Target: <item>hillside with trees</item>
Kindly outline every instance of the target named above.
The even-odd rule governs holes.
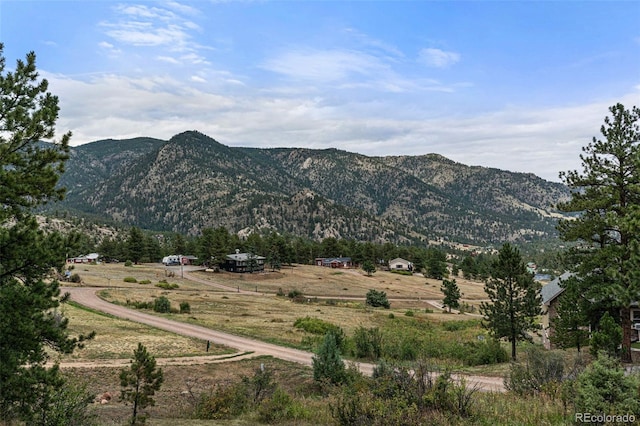
[[[201,133],[189,131],[177,135],[165,142],[156,139],[142,138],[121,141],[105,140],[71,148],[67,170],[59,183],[68,189],[67,199],[54,209],[66,209],[80,215],[99,217],[141,228],[195,235],[205,228],[223,226],[234,232],[265,230],[290,233],[319,240],[330,237],[367,241],[403,243],[427,242],[444,238],[456,241],[484,244],[508,241],[519,242],[549,239],[556,236],[555,225],[560,215],[554,206],[568,197],[568,190],[564,185],[545,181],[533,175],[459,164],[438,155],[393,157],[370,157],[335,149],[315,150],[298,148],[262,149],[238,148],[226,146]]]

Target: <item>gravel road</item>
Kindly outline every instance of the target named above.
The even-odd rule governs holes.
[[[240,352],[252,352],[254,356],[267,355],[288,361],[311,366],[313,353],[268,343],[215,330],[196,325],[176,321],[145,313],[108,302],[98,297],[96,293],[102,288],[64,287],[61,292],[69,292],[72,300],[84,306],[122,318],[141,323],[182,335],[210,341],[236,349]],[[492,377],[463,375],[456,375],[455,378],[465,377],[467,385],[486,391],[504,391],[503,380],[498,377]],[[355,363],[362,373],[368,375],[372,374],[374,365],[367,363]],[[61,366],[84,366],[82,362],[66,362]],[[197,362],[206,362],[206,360],[193,360]]]

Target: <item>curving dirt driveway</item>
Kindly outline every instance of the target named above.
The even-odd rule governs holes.
[[[268,343],[215,330],[196,325],[176,321],[145,313],[108,302],[98,297],[96,293],[103,288],[65,287],[62,292],[69,292],[72,300],[87,307],[122,318],[141,323],[182,335],[210,341],[236,349],[241,352],[252,352],[253,356],[266,355],[296,363],[311,366],[314,353]],[[486,391],[504,391],[502,378],[479,376],[456,375],[456,379],[465,378],[467,385]],[[372,375],[374,364],[365,363],[355,363],[363,374]],[[195,363],[208,361],[194,359]],[[83,363],[68,363],[80,366]],[[187,360],[185,358],[181,358],[182,363]],[[238,358],[229,358],[230,361]]]

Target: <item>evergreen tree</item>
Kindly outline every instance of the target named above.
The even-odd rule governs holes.
[[[492,303],[481,302],[481,311],[484,316],[483,326],[489,330],[497,338],[506,338],[511,342],[512,348],[511,355],[513,360],[516,360],[516,342],[522,340],[531,340],[527,333],[538,328],[537,318],[541,313],[540,284],[534,281],[532,274],[527,272],[526,268],[518,249],[506,242],[501,249],[497,258],[492,262],[490,270],[491,277],[485,284],[485,291]]]
[[[441,290],[444,294],[443,305],[447,307],[450,313],[452,308],[457,309],[460,305],[459,301],[461,296],[460,291],[455,279],[451,280],[444,279],[442,283]]]
[[[446,259],[446,255],[443,251],[435,249],[429,249],[428,253],[427,262],[426,268],[428,277],[439,280],[443,279],[447,272]]]
[[[591,342],[590,351],[593,356],[597,356],[599,352],[603,352],[612,357],[618,357],[620,351],[619,349],[622,342],[623,333],[620,327],[610,315],[606,312],[601,319],[597,330],[593,332]]]
[[[11,422],[16,418],[32,424],[37,410],[42,410],[47,395],[55,394],[64,384],[57,367],[46,368],[45,364],[48,358],[46,349],[61,353],[70,353],[79,344],[79,340],[68,337],[67,322],[57,309],[66,297],[60,297],[59,286],[52,271],[61,271],[64,265],[65,254],[65,242],[59,234],[43,234],[32,212],[35,207],[63,198],[64,190],[56,187],[60,173],[64,171],[64,163],[68,156],[68,144],[70,133],[65,134],[59,142],[46,144],[40,142],[52,139],[59,110],[57,97],[48,92],[48,83],[45,79],[38,81],[34,52],[27,54],[25,61],[18,60],[14,72],[5,72],[5,60],[0,42],[0,371],[0,422]]]
[[[572,283],[575,277],[571,277],[567,282],[561,284],[566,288],[558,300],[557,315],[550,321],[553,328],[553,333],[550,337],[551,342],[561,348],[576,347],[579,353],[582,347],[588,343],[589,335],[589,320],[584,306],[589,303]]]
[[[346,372],[344,363],[340,355],[340,349],[333,332],[328,332],[325,336],[323,341],[318,350],[317,354],[313,356],[312,360],[314,380],[320,382],[327,381],[334,384],[340,384],[346,379]]]
[[[202,230],[202,234],[198,241],[198,249],[197,253],[198,257],[202,260],[204,264],[208,266],[212,266],[215,257],[214,248],[214,244],[215,232],[213,228],[206,228]]]
[[[561,221],[558,227],[563,240],[581,242],[572,252],[573,268],[580,280],[575,283],[592,303],[613,303],[617,309],[617,316],[623,332],[621,359],[626,362],[631,362],[631,304],[640,300],[640,282],[638,278],[640,226],[638,215],[640,200],[640,109],[634,106],[631,110],[626,110],[622,104],[610,107],[611,117],[606,117],[601,128],[603,140],[595,138],[585,147],[581,156],[583,171],[561,172],[560,177],[572,191],[572,198],[558,207],[564,212],[580,212],[578,219]]]
[[[367,273],[368,276],[371,276],[376,270],[376,268],[372,261],[368,260],[366,260],[362,265],[362,267],[363,271]]]
[[[133,227],[129,229],[129,234],[127,240],[127,254],[128,260],[130,260],[136,264],[140,262],[145,255],[146,249],[144,235],[140,229],[141,228]]]
[[[183,255],[187,254],[186,251],[186,242],[184,236],[180,234],[175,234],[172,240],[172,254],[181,255]]]
[[[163,374],[162,370],[156,368],[156,361],[154,357],[148,353],[147,348],[138,342],[138,347],[134,351],[131,366],[122,370],[120,374],[121,388],[121,400],[131,403],[133,407],[131,422],[132,425],[144,423],[144,417],[139,417],[138,413],[138,409],[143,409],[149,406],[153,406],[155,402],[153,398],[155,391],[159,390],[163,382]]]

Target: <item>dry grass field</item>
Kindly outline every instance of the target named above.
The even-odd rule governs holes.
[[[433,304],[441,301],[440,282],[419,276],[406,276],[379,271],[370,277],[358,270],[334,270],[311,266],[288,267],[279,272],[237,275],[226,273],[186,272],[183,279],[179,270],[169,271],[160,265],[136,265],[128,268],[121,264],[80,265],[73,270],[81,276],[83,286],[104,288],[100,293],[104,299],[126,305],[134,301],[149,302],[162,295],[170,299],[174,313],[156,314],[233,333],[298,347],[310,347],[316,337],[293,326],[296,319],[308,317],[318,318],[341,327],[350,337],[358,326],[381,328],[385,337],[385,344],[392,346],[407,341],[425,351],[426,356],[460,371],[478,374],[503,376],[508,370],[508,363],[473,367],[465,366],[449,352],[436,355],[426,354],[432,348],[460,349],[476,341],[480,330],[478,316],[444,313]],[[312,416],[280,424],[302,425],[335,424],[330,408],[335,400],[319,391],[309,367],[267,357],[248,359],[237,358],[221,363],[192,364],[186,358],[184,365],[162,365],[166,381],[155,397],[157,406],[149,408],[149,425],[260,425],[255,410],[230,420],[192,420],[196,399],[212,393],[217,387],[239,382],[243,377],[250,377],[262,364],[275,373],[276,381]],[[157,358],[203,355],[205,342],[180,336],[143,325],[94,312],[72,304],[63,306],[72,333],[98,332],[95,339],[63,361],[72,362],[74,367],[65,369],[67,376],[85,383],[90,394],[99,395],[108,392],[115,397],[109,405],[91,404],[90,411],[97,414],[101,425],[124,425],[132,409],[117,400],[120,388],[118,377],[121,367],[80,367],[82,360],[128,359],[139,341]],[[559,424],[561,406],[494,394],[478,395],[477,414],[492,424],[510,424],[519,412],[528,413],[528,406],[536,406],[535,415],[526,414],[527,421],[518,424]],[[486,297],[481,284],[457,278],[465,302],[475,306]],[[371,289],[386,291],[392,309],[371,308],[364,305],[365,295]],[[286,294],[294,289],[305,295],[298,303],[285,296],[275,296],[278,292]],[[179,286],[171,290],[155,287],[162,280]],[[208,354],[222,354],[231,352],[226,348],[214,346]],[[177,313],[182,302],[189,302],[191,313]],[[138,282],[124,282],[127,277],[134,278]],[[465,424],[447,421],[441,424]]]
[[[133,352],[139,342],[146,346],[149,351],[157,357],[175,357],[182,356],[203,355],[206,350],[206,342],[201,340],[177,335],[145,325],[96,313],[71,304],[63,305],[63,313],[69,320],[71,332],[75,334],[87,334],[94,330],[96,334],[94,339],[87,342],[84,348],[76,350],[70,355],[63,356],[60,361],[108,359],[126,359],[131,358]],[[230,349],[212,345],[209,350],[209,355],[232,353]]]
[[[107,300],[125,305],[134,302],[149,302],[161,295],[167,296],[176,311],[182,302],[189,302],[191,314],[165,314],[173,319],[263,340],[298,347],[305,347],[304,340],[307,334],[293,325],[297,318],[316,317],[340,326],[349,336],[358,327],[379,327],[391,313],[399,317],[411,309],[415,318],[435,322],[469,319],[467,315],[445,314],[428,302],[441,299],[440,282],[419,276],[408,276],[379,271],[370,277],[359,270],[336,270],[314,266],[298,266],[286,268],[279,272],[244,274],[193,272],[185,276],[196,276],[197,281],[181,278],[180,269],[176,268],[174,277],[167,277],[167,270],[161,265],[136,265],[128,268],[122,264],[102,264],[98,265],[82,265],[74,271],[81,275],[83,286],[109,287],[100,294]],[[176,356],[200,353],[203,343],[123,320],[112,319],[72,307],[66,307],[72,331],[80,333],[95,330],[98,337],[84,349],[73,355],[77,358],[117,358],[130,353],[139,340],[158,356]],[[385,291],[391,301],[391,310],[369,308],[364,303],[366,292],[370,289]],[[471,304],[485,297],[481,284],[458,279],[463,297]],[[297,290],[304,294],[306,303],[296,303],[286,297],[275,297],[277,291],[287,292]],[[176,284],[180,287],[170,291],[154,286],[161,280]],[[232,292],[205,283],[221,284],[237,290]],[[137,283],[124,282],[125,277],[136,278]],[[140,284],[144,279],[151,283]]]

